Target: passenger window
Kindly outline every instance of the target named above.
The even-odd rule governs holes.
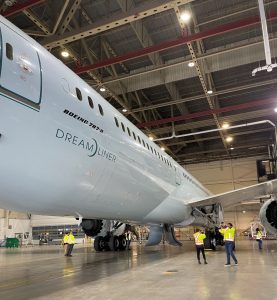
[[[6,55],[9,60],[13,60],[13,47],[8,43],[6,43]]]
[[[116,117],[114,117],[115,122],[117,127],[119,127],[119,123]]]
[[[145,147],[145,143],[143,139],[142,142],[144,147]]]
[[[123,123],[121,123],[122,130],[125,132],[125,127]]]
[[[98,105],[99,111],[102,116],[104,115],[104,113],[101,105],[99,103]]]
[[[88,100],[89,106],[93,109],[94,108],[94,104],[92,99],[90,99],[92,98],[88,96]]]
[[[150,149],[148,143],[146,143],[146,145],[148,149],[149,151]]]
[[[152,154],[153,153],[154,153],[152,146],[150,146]]]
[[[129,128],[127,126],[127,130],[130,137],[131,135],[131,133]]]
[[[138,135],[138,140],[141,145],[141,140],[139,136]]]
[[[134,132],[133,133],[134,140],[136,140],[136,136]]]
[[[77,98],[81,101],[82,100],[82,96],[81,91],[77,88],[76,87],[76,92]]]
[[[155,148],[154,151],[156,156],[157,156],[157,152]]]

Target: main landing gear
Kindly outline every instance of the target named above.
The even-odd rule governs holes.
[[[127,245],[126,239],[124,233],[127,225],[123,223],[115,221],[109,220],[85,219],[83,219],[81,225],[85,234],[91,237],[95,237],[94,242],[94,248],[97,252],[104,251],[112,251],[125,250]]]
[[[97,252],[104,251],[112,251],[125,250],[127,245],[126,240],[124,235],[116,236],[118,235],[106,235],[105,237],[101,236],[97,236],[94,241],[94,248]]]

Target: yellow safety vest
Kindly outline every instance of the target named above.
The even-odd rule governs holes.
[[[202,245],[205,243],[203,242],[206,237],[206,235],[199,232],[197,232],[193,235],[194,237],[196,246],[197,245]]]
[[[262,239],[262,232],[260,231],[258,231],[256,235],[256,240],[258,240]]]
[[[75,244],[75,238],[73,234],[70,234],[68,237],[68,244]]]
[[[234,241],[235,237],[235,229],[234,227],[230,228],[226,227],[228,228],[220,229],[219,232],[224,235],[224,240],[227,241]]]
[[[63,239],[63,243],[66,244],[68,243],[68,238],[70,237],[66,234],[67,235],[64,235]]]

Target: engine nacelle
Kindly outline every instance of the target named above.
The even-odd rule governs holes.
[[[267,201],[266,201],[261,208],[259,213],[261,222],[266,229],[270,232],[274,234],[276,234],[277,232],[277,200],[275,199],[271,199]]]
[[[103,227],[103,220],[99,219],[83,219],[81,225],[83,230],[87,236],[93,237],[99,234]]]

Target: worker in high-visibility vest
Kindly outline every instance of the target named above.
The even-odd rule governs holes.
[[[198,263],[201,264],[200,257],[200,252],[202,252],[203,260],[204,258],[204,263],[207,264],[205,253],[204,246],[204,240],[206,237],[206,235],[198,229],[196,229],[196,231],[193,236],[194,236],[195,243],[197,254]]]
[[[256,241],[257,241],[259,246],[259,250],[262,250],[262,231],[258,228],[256,228]]]
[[[71,255],[75,242],[75,238],[72,231],[71,231],[68,237],[68,244],[67,251],[65,255],[68,256],[73,256]]]
[[[64,255],[68,254],[67,253],[68,241],[69,234],[70,233],[66,232],[63,238],[63,243],[64,251]]]
[[[230,257],[232,257],[235,263],[235,267],[236,266],[238,265],[238,261],[236,257],[233,252],[234,247],[235,233],[235,229],[232,224],[233,223],[228,223],[226,227],[224,224],[221,227],[220,232],[224,237],[225,245],[225,249],[227,257],[227,263],[224,265],[227,267],[231,266],[230,259]]]

